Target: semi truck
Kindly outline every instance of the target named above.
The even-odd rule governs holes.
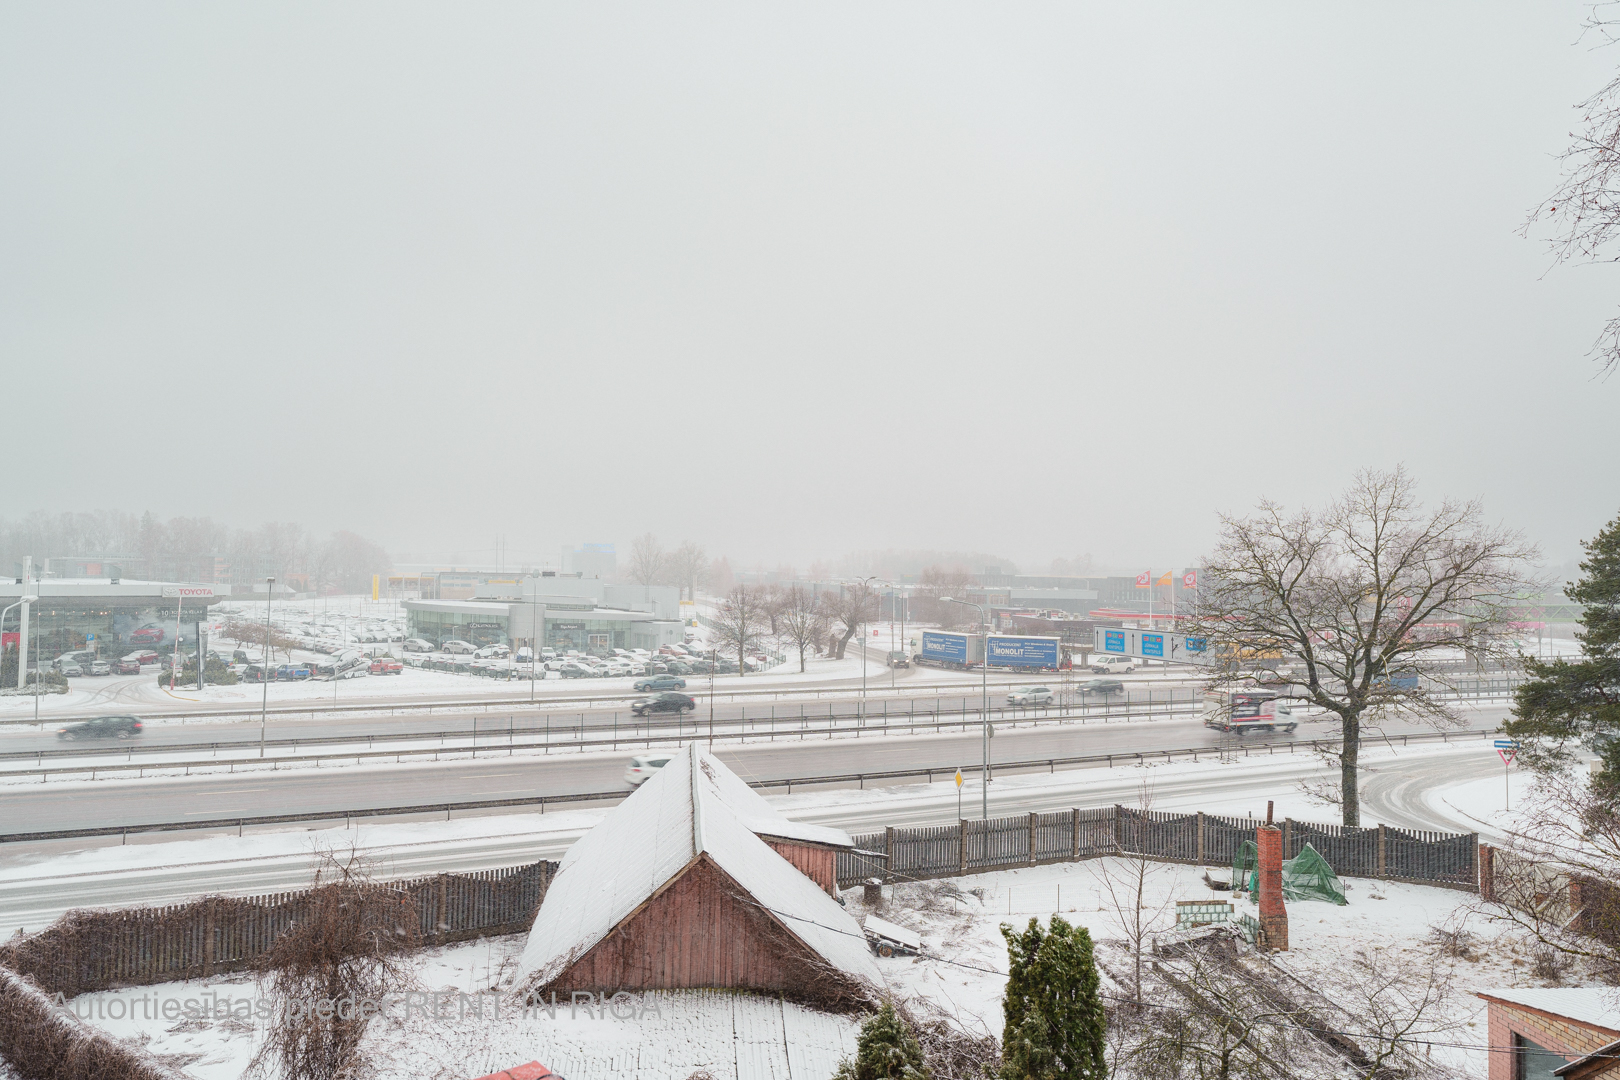
[[[1203,699],[1203,726],[1240,736],[1252,732],[1294,731],[1298,723],[1292,708],[1305,703],[1299,700],[1287,698],[1266,690],[1212,690],[1205,693]]]
[[[990,634],[989,639],[989,666],[1027,670],[1058,670],[1064,659],[1064,654],[1058,636],[1029,636]]]
[[[984,637],[979,634],[939,630],[920,630],[911,641],[913,662],[918,665],[962,670],[982,664],[984,657]]]

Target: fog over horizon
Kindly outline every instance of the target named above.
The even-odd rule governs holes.
[[[412,7],[9,6],[0,15],[0,341],[9,461],[0,521],[93,510],[210,519],[223,530],[297,521],[315,538],[352,531],[406,562],[553,564],[564,545],[692,540],[737,567],[830,564],[860,551],[985,552],[1033,573],[1090,555],[1094,571],[1192,566],[1215,542],[1218,512],[1327,503],[1363,468],[1407,467],[1427,500],[1482,498],[1486,519],[1522,529],[1559,566],[1620,509],[1614,425],[1620,378],[1603,379],[1586,354],[1615,307],[1615,267],[1553,267],[1542,237],[1518,235],[1529,210],[1554,189],[1579,103],[1613,78],[1620,52],[1581,36],[1589,4],[1427,6],[963,5]]]

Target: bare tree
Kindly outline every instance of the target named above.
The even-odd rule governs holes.
[[[1211,690],[1247,686],[1254,679],[1239,660],[1274,658],[1263,677],[1267,686],[1320,707],[1338,719],[1342,738],[1339,759],[1343,824],[1360,825],[1358,770],[1362,728],[1398,711],[1438,726],[1460,722],[1452,704],[1430,687],[1450,690],[1456,676],[1430,666],[1418,679],[1419,665],[1439,655],[1505,660],[1516,646],[1509,621],[1522,595],[1540,586],[1526,568],[1537,552],[1518,532],[1484,524],[1480,503],[1445,501],[1433,512],[1423,513],[1404,467],[1389,472],[1365,470],[1341,499],[1321,511],[1303,510],[1289,517],[1278,504],[1263,501],[1253,517],[1221,516],[1221,544],[1207,561],[1190,633],[1205,638],[1218,662],[1206,680]]]
[[[878,594],[869,583],[860,581],[842,586],[838,593],[829,592],[822,593],[822,610],[828,624],[835,627],[833,649],[834,659],[843,659],[848,642],[864,624],[876,618],[878,613]]]
[[[628,571],[632,580],[644,586],[656,584],[665,570],[669,556],[663,551],[657,539],[652,533],[648,532],[636,538],[632,543]]]
[[[747,672],[744,661],[747,651],[760,643],[766,632],[765,603],[764,591],[756,586],[737,585],[724,598],[716,611],[715,650],[736,651],[739,676]]]
[[[802,585],[794,584],[784,589],[777,618],[778,636],[798,652],[801,673],[805,671],[806,653],[817,645],[827,632],[827,620],[819,599],[812,590]]]
[[[668,573],[673,584],[683,589],[688,600],[695,600],[695,588],[706,580],[708,560],[702,547],[687,539],[668,556]]]
[[[978,618],[973,609],[964,605],[943,603],[941,597],[960,598],[967,589],[978,584],[975,578],[965,569],[959,566],[930,565],[921,571],[911,601],[913,617],[920,623],[933,623],[945,628],[960,627]]]
[[[1143,963],[1152,935],[1162,929],[1171,902],[1167,891],[1156,903],[1151,898],[1150,886],[1167,872],[1167,865],[1150,859],[1146,853],[1131,850],[1132,845],[1116,834],[1113,855],[1090,865],[1093,875],[1108,898],[1108,915],[1119,930],[1132,958],[1132,995],[1138,1001],[1142,1000]],[[1146,780],[1139,786],[1136,810],[1145,816],[1152,807],[1152,786]]]
[[[1620,155],[1620,78],[1616,78],[1576,106],[1581,115],[1577,130],[1570,133],[1570,144],[1560,156],[1564,177],[1556,190],[1530,213],[1523,232],[1528,236],[1539,222],[1548,224],[1552,230],[1547,239],[1556,263],[1599,263],[1620,260]],[[1608,321],[1590,351],[1605,376],[1620,365],[1620,315]],[[1613,42],[1617,23],[1594,14],[1588,23],[1587,30]]]

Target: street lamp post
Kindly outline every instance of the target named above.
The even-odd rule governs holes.
[[[867,674],[869,651],[868,644],[870,587],[872,582],[877,580],[877,576],[873,575],[863,578],[857,578],[862,590],[861,598],[862,632],[861,657],[862,661],[862,684],[858,726],[864,727],[865,710],[867,691]]]
[[[261,734],[260,757],[265,757],[268,683],[270,678],[269,665],[269,655],[271,632],[271,602],[275,577],[268,577],[267,583],[266,629],[261,654],[261,676],[262,692],[261,715]]]
[[[24,595],[16,602],[0,611],[0,626],[3,626],[5,618],[13,610],[21,606],[35,602],[37,597]],[[18,656],[19,668],[17,685],[20,688],[26,685],[26,672],[21,669],[24,663],[24,651],[19,644]],[[36,701],[38,696],[36,687]]]
[[[988,820],[989,747],[990,731],[988,709],[988,623],[985,608],[981,605],[942,596],[940,601],[974,607],[980,612],[980,620],[984,635],[984,654],[981,661],[983,704],[982,702],[982,743],[983,749],[981,814],[983,819]]]

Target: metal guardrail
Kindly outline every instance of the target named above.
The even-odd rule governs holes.
[[[240,829],[247,826],[394,816],[443,812],[448,820],[452,811],[522,806],[551,805],[627,798],[630,792],[620,791],[537,796],[495,800],[476,800],[392,807],[381,807],[129,825],[107,827],[0,834],[0,843],[7,843],[173,831]],[[997,771],[1027,771],[1044,767],[1054,774],[1057,765],[1104,765],[1184,758],[1198,761],[1200,755],[1219,757],[1236,751],[1231,747],[1206,746],[1156,751],[1127,752],[1035,759],[991,764],[992,778]],[[762,789],[785,787],[790,794],[795,786],[857,783],[862,789],[868,780],[924,778],[931,783],[935,775],[950,776],[957,766],[946,766],[750,781],[749,786]],[[1389,745],[1440,741],[1444,743],[1492,739],[1494,731],[1422,733],[1364,741],[1364,745],[1381,741]],[[1339,745],[1337,740],[1315,740],[1308,742],[1239,744],[1244,757],[1254,756],[1253,751],[1266,750],[1271,757],[1282,746],[1291,754],[1303,749],[1313,752]]]

